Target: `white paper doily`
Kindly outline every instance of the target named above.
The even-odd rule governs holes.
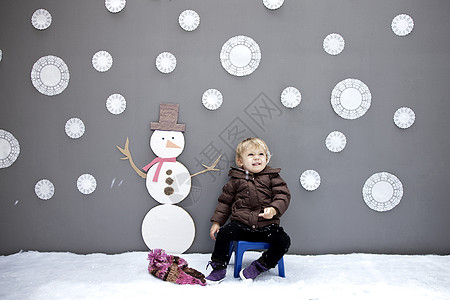
[[[402,129],[406,129],[413,125],[415,121],[415,114],[413,110],[407,107],[400,107],[395,113],[393,118],[395,123],[398,127]]]
[[[33,27],[39,30],[44,30],[48,28],[51,24],[52,20],[52,17],[50,13],[45,9],[37,9],[33,14],[31,20]]]
[[[297,88],[293,87],[287,87],[282,91],[281,96],[281,102],[285,107],[289,108],[293,108],[299,105],[301,101],[301,94],[299,90]]]
[[[414,26],[414,22],[412,18],[409,15],[405,14],[398,14],[393,20],[391,24],[392,31],[397,35],[400,36],[405,36],[409,34],[412,30]]]
[[[283,4],[284,0],[263,0],[263,3],[266,8],[273,10],[280,8]]]
[[[179,25],[186,31],[192,31],[196,29],[199,26],[200,20],[198,13],[192,10],[184,10],[179,16]]]
[[[92,58],[92,64],[95,69],[100,72],[105,72],[109,70],[112,66],[113,62],[113,59],[110,53],[106,51],[102,50],[95,53]]]
[[[65,127],[65,131],[67,135],[71,138],[75,139],[79,138],[84,134],[85,130],[85,126],[82,120],[78,118],[71,118],[66,122]]]
[[[105,0],[105,7],[108,8],[106,9],[112,13],[117,13],[119,12],[124,8],[126,4],[126,0]]]
[[[83,194],[90,194],[94,192],[96,188],[97,184],[96,179],[90,174],[82,174],[77,180],[77,187],[79,191]]]
[[[126,101],[124,97],[120,94],[113,94],[108,97],[108,98],[106,102],[106,106],[109,112],[113,114],[121,114],[126,108]]]
[[[15,162],[18,157],[20,153],[20,146],[18,141],[10,132],[0,129],[0,168],[5,168],[11,166]]]
[[[345,147],[347,142],[346,137],[342,132],[337,131],[333,131],[327,136],[326,141],[326,146],[330,151],[334,152],[338,152],[342,151]]]
[[[326,52],[331,55],[335,55],[340,54],[343,50],[345,46],[345,42],[343,38],[340,34],[334,33],[332,33],[325,37],[325,38],[323,42],[323,47]]]
[[[36,196],[42,200],[48,200],[53,197],[55,190],[53,183],[49,180],[47,179],[43,179],[39,181],[38,181],[35,186],[35,192]]]
[[[255,71],[259,65],[261,58],[261,52],[258,44],[251,38],[243,35],[230,38],[223,46],[221,50],[220,57],[221,63],[223,67],[226,71],[232,75],[237,76],[243,76],[248,75]]]
[[[175,68],[177,63],[176,58],[172,53],[168,52],[162,52],[157,56],[156,61],[156,66],[159,71],[163,73],[168,73],[172,72]]]
[[[316,190],[319,186],[321,182],[321,180],[320,176],[318,172],[314,170],[306,170],[301,174],[300,178],[300,182],[303,187],[304,188],[309,191],[311,191]]]
[[[363,187],[362,194],[363,192],[363,198],[366,204],[372,209],[381,212],[390,210],[397,206],[402,198],[403,194],[403,186],[399,179],[394,175],[387,172],[381,172],[373,174],[370,178],[368,178]]]
[[[219,108],[222,105],[223,101],[223,97],[221,93],[221,92],[216,89],[209,89],[203,93],[202,99],[202,103],[204,107],[210,110],[215,110]]]
[[[70,77],[69,71],[67,66],[64,61],[60,58],[52,55],[48,55],[40,58],[32,67],[31,75],[31,79],[34,87],[41,93],[45,95],[52,96],[57,95],[64,91],[68,85]]]
[[[345,119],[350,119],[350,120],[358,118],[364,115],[370,107],[371,103],[371,94],[369,88],[361,81],[357,79],[345,79],[337,84],[332,91],[331,96],[331,104],[335,112],[340,116]]]
[[[163,249],[170,254],[181,254],[187,250],[191,246],[195,236],[195,226],[191,216],[182,208],[176,205],[166,204],[154,206],[145,216],[142,223],[142,236],[145,243],[149,249],[153,249],[158,248]]]

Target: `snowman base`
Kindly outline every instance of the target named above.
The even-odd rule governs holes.
[[[195,236],[195,225],[193,220],[189,214],[182,208],[178,206],[169,204],[163,204],[156,206],[149,211],[143,219],[142,228],[142,236],[145,243],[149,249],[163,249],[170,254],[181,254],[188,250],[192,244]]]

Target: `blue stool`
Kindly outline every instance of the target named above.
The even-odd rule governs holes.
[[[248,250],[252,250],[269,249],[270,244],[263,242],[236,241],[233,241],[230,246],[230,258],[233,251],[235,252],[234,273],[234,277],[237,278],[239,277],[239,273],[242,268],[242,263],[244,252]],[[279,276],[284,278],[285,276],[284,262],[283,257],[278,261],[278,268]]]

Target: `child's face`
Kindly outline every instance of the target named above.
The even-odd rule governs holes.
[[[245,150],[242,155],[242,159],[238,159],[238,164],[246,170],[252,173],[258,173],[260,172],[266,167],[267,163],[267,157],[263,149],[254,147],[250,147]]]

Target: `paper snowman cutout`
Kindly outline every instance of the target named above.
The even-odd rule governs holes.
[[[184,165],[177,161],[177,157],[184,151],[185,141],[184,136],[185,124],[178,124],[178,116],[179,104],[160,103],[160,117],[159,122],[151,122],[150,129],[154,131],[150,139],[150,147],[157,157],[149,164],[142,168],[146,173],[137,168],[132,159],[129,149],[129,142],[128,137],[124,148],[116,147],[126,156],[121,159],[128,160],[132,167],[141,177],[146,179],[146,186],[149,193],[155,200],[162,204],[151,209],[144,218],[142,225],[142,235],[145,243],[149,249],[163,248],[167,253],[180,254],[187,250],[191,245],[195,236],[195,225],[189,214],[183,209],[175,204],[180,202],[189,195],[191,187],[191,177],[210,171],[220,171],[215,168],[221,156],[210,166],[204,166],[205,169],[192,175]]]

